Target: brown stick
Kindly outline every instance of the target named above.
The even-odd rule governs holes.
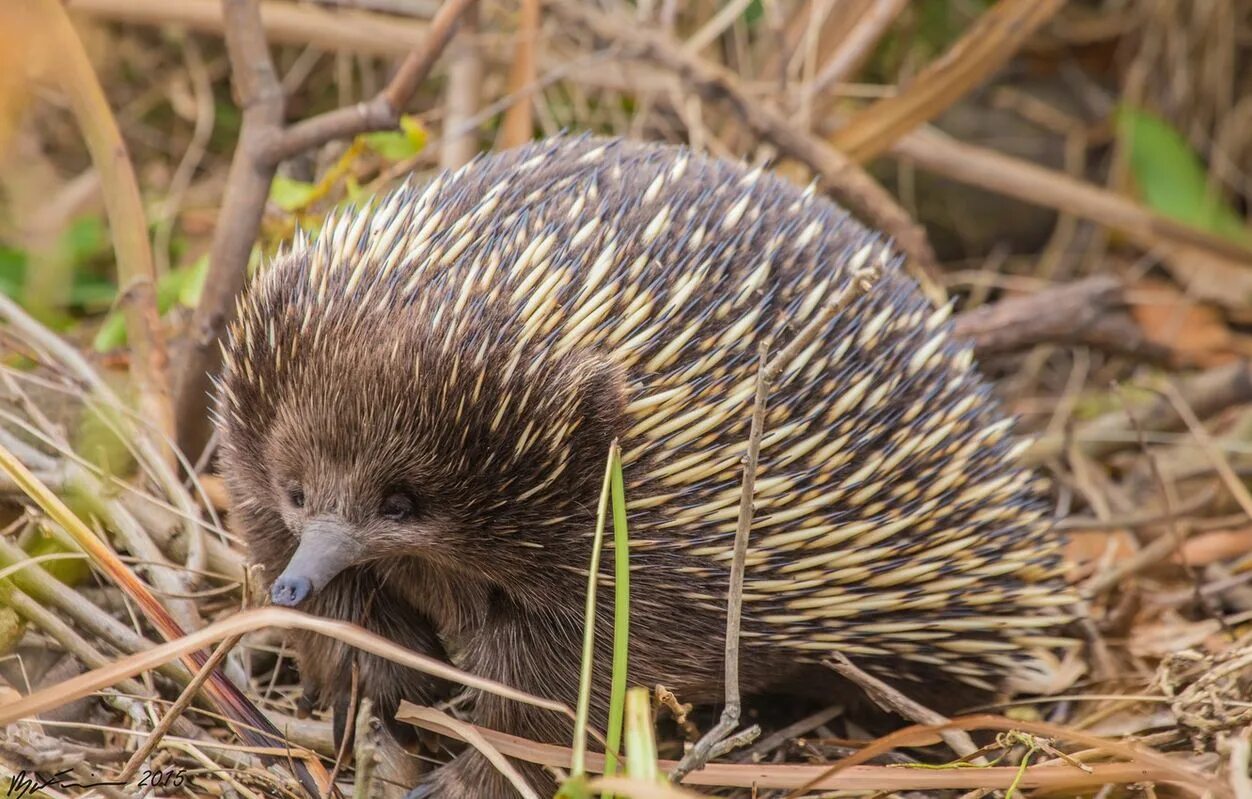
[[[154,265],[139,186],[125,144],[107,100],[81,42],[59,1],[41,0],[35,5],[50,39],[59,50],[59,76],[100,179],[116,257],[119,283],[124,289],[120,300],[132,349],[131,372],[139,397],[140,412],[153,422],[166,441],[172,440],[173,422],[167,374],[167,353],[156,303]],[[172,454],[158,437],[161,457],[172,464]]]
[[[209,273],[179,358],[180,370],[176,387],[175,419],[180,447],[193,462],[208,440],[208,419],[205,410],[212,387],[210,376],[220,368],[221,358],[218,342],[231,317],[235,298],[244,286],[247,264],[257,235],[276,164],[264,157],[270,141],[281,134],[285,108],[284,95],[267,48],[257,0],[223,0],[227,47],[236,101],[242,109],[242,124],[222,200],[222,208],[211,244]]]
[[[972,340],[979,356],[1009,352],[1046,342],[1082,343],[1117,352],[1155,359],[1164,359],[1168,354],[1168,350],[1147,340],[1128,313],[1122,283],[1114,277],[1096,276],[1066,284],[1050,287],[1028,296],[1012,297],[959,314],[954,319],[954,335]]]
[[[512,98],[512,103],[505,114],[496,142],[497,150],[519,146],[533,137],[533,118],[532,97],[537,71],[537,54],[540,24],[540,0],[521,0],[521,16],[519,24],[513,65],[509,75],[508,96]]]
[[[919,724],[941,726],[949,723],[950,719],[912,699],[884,681],[862,670],[842,653],[834,652],[823,664],[860,687],[873,702],[881,708]],[[975,756],[979,749],[964,730],[946,729],[939,733],[944,741],[962,758]],[[979,758],[978,762],[981,766],[985,762]]]
[[[1012,57],[1029,37],[1064,5],[1065,0],[1001,0],[984,13],[948,51],[931,63],[900,94],[881,100],[853,116],[830,140],[834,147],[856,161],[863,163],[887,151],[900,136],[937,116],[983,81]]]
[[[724,101],[754,134],[770,142],[785,154],[802,162],[817,175],[822,188],[869,223],[895,239],[901,250],[909,256],[912,266],[932,280],[937,271],[937,262],[923,229],[913,221],[894,199],[859,166],[821,139],[798,129],[786,116],[749,95],[742,87],[736,75],[724,68],[686,52],[668,36],[640,27],[636,22],[623,20],[598,12],[579,0],[549,0],[552,9],[562,18],[584,28],[600,39],[622,46],[629,56],[654,63],[674,72],[703,97]]]
[[[285,128],[284,123],[284,98],[266,42],[258,0],[223,0],[227,46],[237,98],[244,111],[240,137],[228,176],[222,207],[210,252],[210,271],[181,356],[175,418],[181,448],[194,460],[207,442],[209,422],[205,409],[212,387],[211,378],[221,367],[220,341],[233,315],[235,299],[244,287],[247,264],[257,235],[273,175],[280,160],[329,140],[396,125],[401,109],[427,75],[453,33],[458,16],[476,0],[448,0],[431,23],[428,36],[412,50],[388,85],[370,102],[329,112]]]
[[[117,780],[123,784],[128,783],[143,763],[156,748],[193,700],[213,672],[234,646],[242,639],[242,635],[235,635],[222,641],[168,710],[147,738],[126,763]]]
[[[447,54],[447,83],[440,158],[440,169],[455,170],[471,160],[479,149],[478,126],[470,122],[480,110],[483,75],[483,58],[477,38],[479,30],[479,7],[471,6],[462,18],[457,34],[449,44]]]
[[[1209,417],[1228,407],[1252,400],[1252,363],[1239,361],[1190,376],[1181,382],[1179,390],[1195,416],[1199,418]],[[1126,426],[1125,412],[1118,410],[1101,416],[1078,427],[1073,434],[1076,442],[1088,456],[1099,457],[1136,445],[1135,439]],[[1172,431],[1184,428],[1185,422],[1166,398],[1158,397],[1137,413],[1142,426],[1148,431]],[[1063,452],[1064,442],[1060,437],[1045,437],[1036,441],[1023,456],[1028,462],[1037,463]]]

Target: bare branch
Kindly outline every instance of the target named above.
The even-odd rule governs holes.
[[[244,116],[240,136],[228,176],[220,215],[211,247],[209,275],[184,348],[177,387],[175,420],[181,448],[194,459],[203,449],[210,435],[206,407],[212,388],[211,378],[221,367],[220,341],[233,314],[235,298],[242,292],[246,278],[246,267],[256,240],[273,176],[280,160],[339,137],[396,126],[401,109],[427,75],[453,33],[458,16],[476,0],[449,0],[439,11],[424,41],[411,52],[386,88],[370,102],[330,112],[289,127],[284,127],[284,98],[265,39],[258,0],[223,0],[226,37],[235,89]]]
[[[276,164],[262,156],[271,141],[281,135],[284,111],[284,96],[269,53],[256,0],[223,0],[227,47],[236,97],[243,111],[240,135],[229,171],[216,229],[211,243],[209,273],[179,358],[180,369],[175,398],[175,420],[180,448],[193,459],[201,452],[208,438],[208,420],[205,411],[212,388],[211,377],[220,367],[221,357],[218,342],[229,321],[235,298],[244,288],[247,264],[258,233]]]
[[[428,76],[434,64],[451,39],[461,14],[477,0],[448,0],[433,19],[426,37],[406,58],[388,85],[370,101],[328,112],[292,125],[266,150],[264,157],[275,163],[335,139],[346,138],[366,132],[393,128],[398,124],[400,112],[419,86]]]

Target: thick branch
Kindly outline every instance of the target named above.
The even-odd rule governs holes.
[[[1147,340],[1127,311],[1126,299],[1121,281],[1109,276],[1095,276],[1071,283],[1050,287],[1028,296],[1012,297],[959,314],[954,318],[954,331],[958,336],[971,339],[980,357],[1014,351],[1046,342],[1055,343],[1085,344],[1136,356],[1164,360],[1169,351]]]
[[[175,416],[179,444],[191,459],[198,457],[208,439],[208,420],[205,411],[212,388],[211,377],[220,367],[221,356],[218,342],[230,320],[236,296],[242,291],[246,277],[246,267],[257,235],[276,164],[262,156],[271,141],[281,135],[284,111],[284,96],[269,53],[256,0],[223,0],[227,47],[234,90],[243,112],[240,136],[229,171],[220,214],[211,245],[209,272],[180,357],[181,369],[177,386]]]
[[[219,343],[233,315],[235,298],[244,290],[247,265],[257,236],[273,176],[280,160],[337,138],[395,126],[401,109],[427,75],[453,33],[458,16],[475,0],[448,0],[431,23],[429,34],[407,57],[387,87],[370,102],[326,113],[292,126],[284,127],[284,98],[265,39],[258,0],[223,0],[226,39],[234,84],[244,114],[240,137],[228,176],[222,207],[210,252],[210,272],[192,322],[189,341],[185,344],[177,393],[176,420],[180,446],[193,459],[199,455],[208,440],[209,422],[205,411],[212,388],[212,377],[222,366]]]

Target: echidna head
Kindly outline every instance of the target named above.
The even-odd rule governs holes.
[[[432,291],[413,297],[375,294],[368,303],[344,286],[310,287],[305,260],[297,253],[275,263],[253,286],[232,329],[218,407],[223,466],[237,517],[258,562],[285,565],[271,592],[275,603],[294,606],[320,590],[348,566],[415,557],[495,580],[515,580],[534,568],[537,549],[558,549],[564,535],[583,537],[589,528],[608,447],[619,426],[623,403],[622,376],[608,361],[588,351],[555,355],[516,344],[505,318],[483,303],[457,314]]]

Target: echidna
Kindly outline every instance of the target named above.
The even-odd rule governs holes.
[[[763,172],[672,147],[584,137],[557,139],[482,158],[423,187],[404,186],[369,208],[331,217],[314,243],[300,238],[254,280],[232,328],[217,408],[234,519],[272,580],[274,601],[355,622],[477,674],[574,703],[590,545],[606,455],[614,437],[622,441],[631,538],[630,682],[666,685],[688,702],[720,699],[727,581],[761,339],[780,350],[864,264],[878,262],[885,271],[872,290],[839,313],[780,377],[770,392],[745,583],[741,674],[744,692],[830,693],[846,687],[818,662],[836,651],[941,710],[969,692],[995,692],[1060,643],[1068,593],[1040,479],[1016,464],[1010,424],[973,370],[971,348],[951,338],[946,309],[932,310],[884,240],[830,202]],[[361,693],[386,715],[401,698],[429,703],[448,687],[384,661],[306,637],[299,660],[305,683],[343,711],[357,657]],[[564,718],[487,695],[476,695],[470,718],[485,727],[555,743],[570,740]],[[494,768],[471,749],[434,773],[435,797],[512,796]],[[607,658],[598,658],[596,698],[608,697]],[[612,634],[609,602],[597,632]]]

